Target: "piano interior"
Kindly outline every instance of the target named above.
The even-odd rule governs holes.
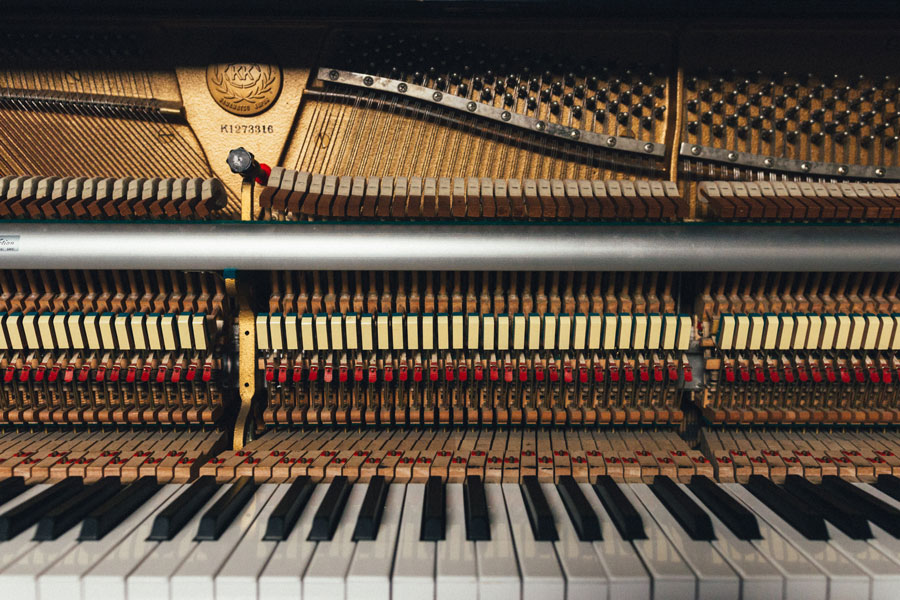
[[[534,3],[344,3],[179,10],[165,2],[157,7],[56,6],[51,16],[15,5],[0,25],[0,585],[4,598],[484,598],[897,598],[900,584],[900,79],[896,9],[825,2],[813,19],[796,7],[766,3],[774,16],[657,5],[657,9]]]

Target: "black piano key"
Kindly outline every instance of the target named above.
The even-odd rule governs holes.
[[[371,478],[356,523],[353,534],[353,541],[370,540],[376,540],[387,498],[388,488],[387,480],[383,476],[377,475]]]
[[[617,530],[625,541],[630,541],[638,539],[647,539],[641,516],[611,477],[607,475],[597,476],[594,486],[595,491],[603,504]]]
[[[445,489],[442,479],[438,476],[431,476],[426,483],[422,515],[420,541],[441,541],[445,540],[446,520],[446,508]]]
[[[201,517],[195,541],[216,541],[232,522],[255,493],[258,487],[253,481],[253,477],[240,477],[221,498],[217,500]]]
[[[900,510],[888,503],[874,496],[863,489],[837,476],[830,475],[822,477],[822,486],[827,489],[839,499],[842,505],[848,505],[855,506],[863,512],[869,520],[895,537],[900,538]]]
[[[709,515],[699,506],[669,477],[657,475],[649,487],[692,539],[699,541],[711,541],[716,539]]]
[[[315,485],[308,476],[299,476],[291,485],[271,514],[268,520],[265,534],[263,539],[269,541],[282,541],[288,538],[307,504]]]
[[[145,476],[130,484],[89,514],[83,522],[78,541],[100,540],[154,495],[161,487],[154,476]]]
[[[866,516],[849,504],[844,504],[825,488],[814,484],[799,475],[789,475],[785,477],[784,488],[790,493],[794,495],[803,503],[807,505],[817,512],[852,539],[863,540],[871,539],[873,536]]]
[[[80,522],[83,518],[122,490],[122,485],[118,477],[107,477],[95,483],[83,487],[81,491],[70,497],[63,503],[55,505],[53,509],[40,518],[33,541],[53,541]]]
[[[754,514],[709,478],[701,475],[694,475],[688,485],[691,492],[701,500],[711,512],[717,516],[739,539],[747,541],[762,539],[757,519]]]
[[[199,478],[191,484],[188,488],[181,492],[175,500],[171,502],[155,517],[151,531],[146,541],[167,541],[173,538],[215,493],[218,489],[214,476],[208,475]]]
[[[893,475],[882,474],[878,476],[877,480],[874,484],[875,487],[884,493],[896,500],[900,501],[900,478]]]
[[[83,489],[83,479],[78,477],[69,477],[0,515],[0,541],[7,541],[18,535],[39,521],[42,516]]]
[[[311,530],[307,539],[311,541],[331,541],[342,514],[352,486],[346,476],[335,476],[314,516]]]
[[[585,541],[597,541],[602,540],[602,534],[598,517],[591,507],[573,476],[565,475],[560,477],[557,486],[558,491],[572,523],[580,540]]]
[[[811,510],[811,507],[800,501],[793,495],[778,486],[769,479],[760,475],[751,475],[744,487],[786,522],[808,539],[826,541],[830,538],[823,517],[818,512]]]
[[[535,539],[539,541],[555,541],[559,539],[552,513],[537,477],[533,475],[523,476],[520,486],[526,509]]]
[[[466,476],[463,487],[464,497],[464,508],[466,524],[467,541],[489,541],[491,536],[489,516],[484,485],[481,477],[476,475]]]
[[[27,488],[24,481],[24,477],[19,476],[10,477],[0,482],[0,506],[6,503],[25,491]]]

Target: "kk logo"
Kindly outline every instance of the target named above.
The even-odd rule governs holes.
[[[211,64],[207,69],[207,84],[211,95],[218,105],[230,113],[242,116],[254,116],[266,110],[276,101],[280,93],[282,84],[282,74],[279,66],[263,62],[228,62],[230,63]]]

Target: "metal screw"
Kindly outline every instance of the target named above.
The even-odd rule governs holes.
[[[691,146],[691,152],[694,156],[698,156],[701,154],[702,150],[700,146]]]
[[[329,73],[329,77],[331,80],[335,80],[339,79],[339,72],[336,70],[330,70]]]
[[[805,172],[807,172],[809,171],[811,167],[809,163],[803,163],[800,165],[800,169]]]
[[[475,112],[477,107],[476,103],[472,101],[469,101],[466,106],[467,110],[471,112]]]
[[[398,92],[403,93],[407,92],[408,88],[407,84],[404,82],[402,82],[398,84]]]
[[[729,152],[727,156],[728,160],[732,161],[732,162],[737,160],[738,156],[735,152]]]
[[[578,130],[571,130],[569,134],[569,138],[577,140],[579,138],[580,134]]]
[[[886,173],[884,168],[875,168],[875,175],[879,177],[884,177]]]
[[[366,86],[372,86],[374,82],[373,78],[371,76],[368,76],[364,77],[363,82]]]
[[[432,97],[434,101],[439,102],[442,100],[443,96],[444,95],[440,92],[434,92],[433,96]]]
[[[606,141],[606,145],[610,147],[614,147],[616,144],[616,138],[614,137],[609,137]]]
[[[545,123],[542,121],[538,121],[535,125],[536,129],[540,130],[538,131],[543,131],[545,128]]]
[[[848,172],[848,167],[843,165],[842,165],[837,168],[837,170],[838,174],[842,175],[846,175]]]
[[[650,143],[646,143],[643,148],[645,152],[649,153],[653,152],[654,148],[654,144]]]
[[[764,166],[769,167],[773,167],[775,161],[771,158],[765,158],[763,162]]]

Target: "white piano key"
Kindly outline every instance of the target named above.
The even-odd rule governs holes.
[[[447,483],[446,488],[446,536],[444,541],[437,543],[436,581],[436,600],[455,600],[459,598],[475,598],[478,594],[477,572],[475,554],[475,543],[466,540],[463,488],[462,483]]]
[[[553,542],[536,541],[528,519],[521,491],[518,484],[501,484],[509,518],[514,544],[522,578],[522,600],[541,600],[545,598],[564,598],[566,589],[566,582],[556,554]]]
[[[163,497],[163,501],[156,507],[154,514],[143,520],[139,526],[131,531],[106,555],[87,570],[82,577],[83,598],[104,598],[104,600],[125,600],[127,596],[127,577],[144,559],[152,551],[158,546],[158,542],[146,541],[151,532],[154,516],[187,487],[180,484],[167,484],[155,495]]]
[[[315,487],[303,512],[286,540],[278,542],[259,578],[259,600],[283,600],[287,598],[300,598],[302,589],[302,577],[316,546],[316,542],[306,540],[316,510],[326,493],[328,486],[319,484]]]
[[[874,538],[868,541],[873,546],[878,549],[881,553],[887,556],[895,562],[900,562],[900,540],[884,530],[871,521],[870,524]],[[900,507],[900,503],[898,503],[872,486],[861,483],[855,483],[856,486],[868,493],[887,502],[895,507]]]
[[[390,600],[391,573],[405,496],[406,486],[399,484],[388,485],[388,493],[376,540],[365,540],[357,542],[355,552],[347,576],[346,592],[348,600]]]
[[[756,514],[758,524],[762,539],[750,542],[777,568],[784,578],[784,597],[788,600],[799,600],[807,598],[827,598],[828,581],[824,573],[791,544],[784,536],[760,516]]]
[[[332,539],[328,541],[320,541],[316,546],[303,578],[303,598],[307,600],[326,600],[345,597],[345,579],[353,557],[355,546],[352,536],[358,514],[367,490],[368,484],[356,484],[352,487],[343,512]]]
[[[828,589],[829,598],[869,598],[869,579],[866,573],[852,562],[827,541],[808,540],[779,517],[740,484],[720,484],[726,490],[743,502],[759,517],[763,519],[774,529],[782,535],[807,558],[813,562],[829,578]]]
[[[193,540],[203,514],[229,489],[230,485],[223,485],[191,519],[172,540],[163,542],[146,542],[154,546],[137,567],[127,575],[126,587],[128,600],[156,600],[169,598],[169,578],[199,544]]]
[[[717,539],[711,542],[740,578],[741,591],[740,596],[743,600],[757,599],[762,600],[783,598],[784,580],[780,573],[768,559],[753,546],[751,542],[739,539],[708,509],[702,501],[693,495],[686,485],[679,484],[682,490],[709,515]]]
[[[40,576],[38,582],[40,600],[74,600],[80,598],[97,598],[86,593],[82,596],[82,582],[84,575],[96,565],[114,548],[136,529],[146,521],[152,522],[151,517],[158,508],[166,503],[172,493],[180,486],[173,485],[162,488],[127,518],[100,540],[80,542],[69,552],[59,560],[47,571]],[[108,600],[115,597],[124,598],[126,593],[123,579],[120,586],[112,586],[102,591],[102,597]],[[80,531],[80,524],[74,527],[74,531]]]
[[[830,523],[826,522],[830,539],[830,543],[843,553],[853,562],[869,575],[870,580],[870,599],[875,600],[883,600],[896,599],[897,591],[900,587],[900,562],[892,559],[866,540],[854,540]]]
[[[2,570],[35,547],[39,543],[32,540],[38,526],[34,525],[21,533],[12,539],[4,542],[0,542],[0,570]],[[14,508],[25,501],[50,488],[52,484],[39,484],[28,487],[30,488],[10,501],[0,506],[0,513],[3,513]]]
[[[698,583],[697,599],[712,598],[739,597],[740,583],[737,575],[710,542],[692,540],[646,484],[628,484],[681,555],[692,571],[696,574]]]
[[[259,488],[243,509],[230,524],[218,540],[199,543],[173,574],[170,580],[171,600],[215,600],[215,578],[218,572],[255,520],[274,490],[275,485],[264,485]]]
[[[264,540],[263,537],[269,518],[290,485],[263,484],[256,495],[268,489],[274,490],[269,499],[233,552],[215,576],[215,600],[246,600],[257,597],[257,580],[278,542]]]
[[[0,588],[3,592],[3,598],[14,598],[18,600],[38,600],[39,596],[38,580],[41,574],[52,567],[61,558],[78,545],[77,537],[79,533],[79,527],[74,527],[55,540],[36,543],[31,549],[20,556],[13,562],[7,565],[0,573]]]
[[[507,510],[500,485],[494,484],[485,484],[485,492],[491,537],[491,541],[476,541],[475,546],[479,597],[492,600],[518,600],[521,595],[521,582]]]
[[[652,578],[654,600],[681,600],[694,599],[697,586],[697,580],[693,572],[688,566],[647,510],[628,485],[620,484],[620,489],[639,514],[643,522],[646,539],[633,540],[632,544],[642,559]]]
[[[577,600],[593,598],[597,596],[604,597],[608,595],[608,580],[605,567],[595,553],[591,542],[584,542],[580,540],[555,485],[551,483],[543,483],[542,488],[555,521],[559,539],[554,545],[566,579],[566,600]]]
[[[594,548],[605,568],[609,582],[609,600],[651,598],[652,579],[645,568],[634,547],[622,538],[591,485],[587,483],[580,483],[581,489],[600,521],[602,540],[593,542]]]
[[[417,600],[421,598],[433,598],[435,591],[435,542],[420,542],[420,534],[425,484],[408,484],[398,537],[396,554],[392,576],[392,591],[394,600]]]

